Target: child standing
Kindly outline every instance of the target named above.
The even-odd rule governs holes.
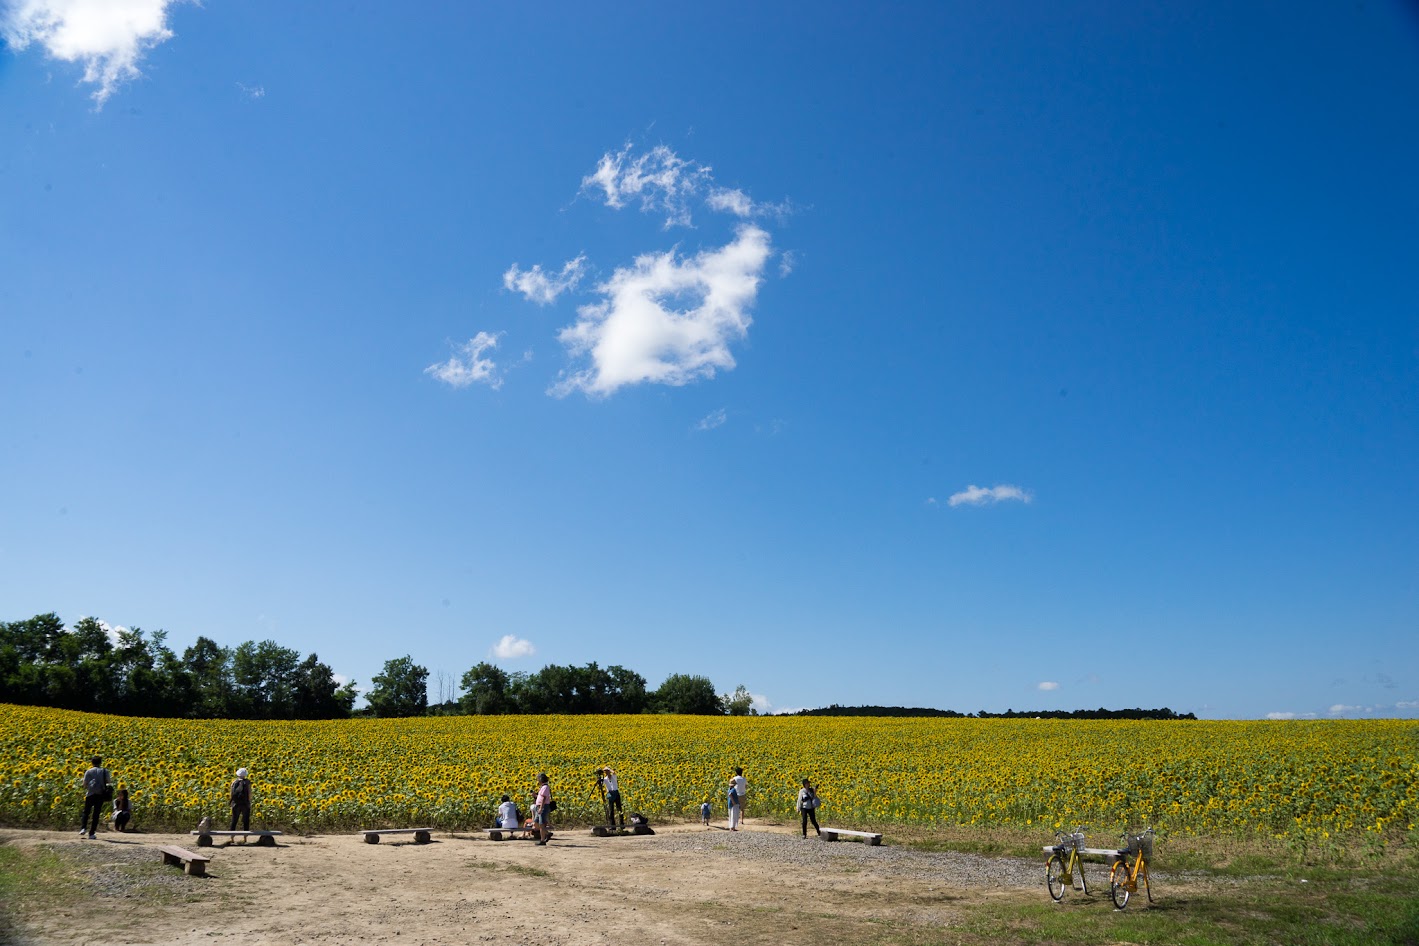
[[[700,809],[701,819],[705,827],[710,827],[711,811],[711,802],[707,797],[702,804]]]

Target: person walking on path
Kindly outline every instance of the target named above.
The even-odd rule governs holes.
[[[97,828],[103,805],[112,798],[113,785],[109,770],[103,767],[101,757],[96,755],[91,758],[91,767],[83,774],[82,783],[85,794],[85,802],[81,822],[80,836],[95,840]]]
[[[252,788],[246,768],[239,768],[236,772],[236,776],[230,787],[229,802],[231,808],[230,831],[235,831],[238,820],[240,816],[243,831],[249,831],[252,794]]]
[[[540,773],[537,778],[539,784],[535,798],[534,809],[534,823],[538,829],[539,838],[536,844],[542,846],[546,845],[550,836],[549,826],[550,820],[550,814],[554,806],[548,778],[545,773]]]
[[[606,793],[606,801],[607,823],[608,827],[616,826],[616,815],[619,814],[619,826],[624,830],[625,824],[623,807],[616,774],[610,767],[604,767],[601,771],[601,776]]]
[[[806,839],[806,829],[810,819],[819,837],[822,833],[816,818],[816,809],[820,803],[818,797],[808,778],[804,778],[798,794],[797,806],[801,814],[801,826],[802,834]]]

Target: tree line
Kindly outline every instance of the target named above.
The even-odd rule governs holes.
[[[827,707],[801,710],[794,715],[809,716],[933,717],[951,718],[1050,719],[1160,720],[1197,720],[1194,713],[1179,714],[1169,708],[1153,709],[1136,708],[1115,710],[1100,708],[1096,710],[1070,710],[1016,711],[1009,709],[1001,714],[982,710],[974,714],[930,708],[865,705],[861,706],[843,706],[833,704]]]
[[[146,633],[140,628],[110,630],[100,621],[87,616],[68,629],[54,612],[21,621],[0,622],[0,702],[136,716],[253,719],[326,719],[362,715],[401,717],[434,714],[666,713],[708,715],[751,715],[753,699],[742,685],[732,694],[719,695],[708,677],[673,673],[654,691],[640,674],[619,666],[546,666],[534,673],[510,673],[483,661],[463,674],[460,697],[430,707],[427,696],[429,671],[406,656],[387,661],[365,695],[368,707],[353,709],[359,692],[354,680],[341,682],[329,665],[272,641],[249,641],[228,649],[203,636],[179,655],[167,645],[165,631]]]

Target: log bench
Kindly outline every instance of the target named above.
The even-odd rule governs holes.
[[[495,841],[503,840],[505,835],[510,840],[527,839],[525,840],[538,840],[537,828],[514,827],[512,828],[485,828],[476,830],[489,835],[489,839]],[[522,832],[526,832],[525,838],[514,838],[513,835]],[[552,838],[555,833],[549,830],[548,838]]]
[[[832,842],[839,840],[839,835],[843,835],[863,838],[868,845],[879,846],[883,836],[879,833],[855,830],[823,827],[821,831],[823,840]]]
[[[654,835],[654,831],[648,825],[642,824],[619,827],[599,825],[591,827],[591,836],[600,838],[622,836],[637,836]]]
[[[414,834],[414,843],[421,844],[430,843],[432,828],[408,828],[404,829],[391,829],[361,830],[365,842],[371,844],[379,843],[381,835],[390,834]]]
[[[272,847],[276,846],[276,837],[282,834],[280,830],[270,831],[225,831],[215,830],[203,831],[195,830],[190,833],[198,838],[198,847],[207,847],[212,846],[214,836],[233,837],[257,837],[257,846],[265,846]]]
[[[191,876],[206,876],[206,866],[210,861],[209,857],[191,852],[183,848],[174,846],[162,846],[158,848],[164,864],[183,866],[185,873]]]

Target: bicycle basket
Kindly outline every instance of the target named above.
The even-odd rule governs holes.
[[[1137,835],[1129,835],[1127,849],[1130,854],[1142,854],[1144,858],[1149,859],[1153,858],[1153,835],[1150,831]]]

